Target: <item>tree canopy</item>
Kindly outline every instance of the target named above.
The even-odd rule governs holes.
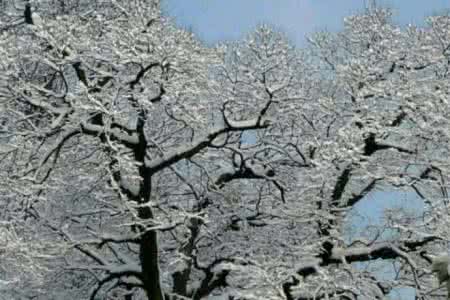
[[[437,287],[426,254],[445,252],[448,248],[450,220],[447,186],[449,178],[450,88],[450,16],[444,15],[431,16],[424,27],[395,25],[388,9],[372,8],[344,20],[344,29],[338,33],[318,32],[309,38],[307,48],[296,49],[285,35],[264,24],[239,41],[207,47],[192,34],[162,15],[159,0],[113,1],[45,0],[41,1],[0,1],[0,293],[12,299],[220,299],[385,299],[395,288],[413,287],[417,299],[445,299],[446,291]],[[386,211],[387,236],[379,234],[369,238],[348,235],[348,216],[367,195],[379,190],[412,192],[423,201],[423,209],[411,216],[406,210]],[[363,267],[363,263],[380,263],[392,265],[393,280]]]

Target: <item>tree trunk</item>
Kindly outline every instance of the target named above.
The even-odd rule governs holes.
[[[137,227],[142,234],[140,241],[140,251],[139,255],[142,271],[142,278],[145,292],[150,300],[164,300],[164,295],[160,281],[160,276],[157,232],[154,230],[149,230],[144,226]],[[153,212],[149,204],[151,199],[152,185],[152,178],[153,172],[145,166],[145,159],[147,144],[144,130],[145,118],[145,112],[141,110],[137,126],[137,131],[139,138],[139,143],[134,149],[134,153],[136,161],[140,162],[139,174],[142,179],[139,191],[138,202],[141,206],[138,210],[138,215],[141,220],[150,220],[154,218]]]
[[[160,276],[158,250],[158,246],[157,235],[156,231],[149,231],[144,234],[141,239],[140,250],[140,259],[142,268],[142,272],[144,288],[149,299],[152,300],[164,300],[164,298],[160,282]]]
[[[140,259],[144,288],[149,299],[152,300],[164,300],[164,294],[160,282],[160,276],[157,232],[154,230],[149,230],[143,226],[140,229],[143,233],[140,240]],[[148,174],[145,175],[141,189],[141,203],[147,203],[150,201],[151,187],[151,176]],[[153,212],[149,206],[144,206],[139,209],[138,214],[141,220],[149,220],[154,218]]]

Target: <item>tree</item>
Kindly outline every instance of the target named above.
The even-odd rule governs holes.
[[[392,24],[388,10],[374,9],[346,19],[343,33],[319,33],[311,38],[308,49],[296,50],[284,35],[266,26],[259,27],[243,41],[209,48],[162,16],[158,1],[58,1],[58,5],[44,1],[23,4],[41,18],[41,26],[6,18],[0,24],[0,92],[2,220],[0,234],[9,241],[0,254],[12,267],[2,269],[1,285],[12,297],[57,298],[98,299],[203,299],[217,295],[231,299],[383,299],[394,287],[413,286],[420,300],[437,296],[423,251],[441,251],[446,247],[448,223],[446,185],[448,176],[447,47],[445,43],[450,28],[447,16],[432,17],[428,27],[400,29]],[[424,218],[412,219],[399,212],[388,215],[392,239],[348,240],[345,228],[348,213],[373,190],[394,188],[413,191],[425,201]],[[386,282],[376,274],[358,268],[357,262],[390,261],[397,268],[396,281]]]

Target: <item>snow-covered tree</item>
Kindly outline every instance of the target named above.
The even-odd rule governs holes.
[[[215,296],[231,299],[383,299],[395,287],[413,287],[421,300],[443,294],[435,288],[425,252],[446,251],[449,219],[446,184],[449,177],[448,158],[448,42],[450,23],[448,16],[432,16],[425,28],[394,26],[388,10],[374,9],[345,19],[345,30],[335,34],[322,32],[311,37],[307,49],[296,49],[283,34],[263,25],[242,40],[209,48],[162,16],[158,1],[85,1],[26,1],[16,4],[4,1],[0,26],[0,190],[0,238],[5,242],[0,248],[0,291],[12,299],[204,299]],[[347,231],[348,215],[361,200],[376,189],[399,189],[416,193],[424,202],[423,216],[413,219],[400,210],[387,215],[390,239],[378,236],[370,240],[349,238]],[[397,277],[389,282],[357,263],[381,261],[394,264]]]

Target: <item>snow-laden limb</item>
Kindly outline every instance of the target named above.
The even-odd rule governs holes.
[[[60,137],[58,141],[56,141],[53,147],[49,148],[46,154],[43,155],[42,159],[36,169],[34,176],[37,182],[43,183],[48,177],[55,166],[58,160],[61,149],[68,140],[73,137],[80,133],[80,129],[72,129],[67,132]],[[53,156],[52,166],[49,166],[44,176],[40,180],[40,173],[45,165],[52,156]]]
[[[121,128],[112,128],[107,131],[107,134],[110,134],[112,139],[120,141],[126,144],[134,145],[138,143],[138,138],[136,133],[133,133],[129,134],[125,131],[120,129]],[[90,123],[86,121],[82,121],[80,125],[81,125],[82,130],[84,133],[96,136],[102,135],[106,133],[106,130],[104,126],[97,125]]]
[[[97,295],[104,285],[108,284],[112,281],[120,279],[123,277],[134,277],[138,278],[141,276],[141,272],[139,266],[127,265],[122,265],[118,267],[116,266],[113,267],[101,268],[102,270],[106,271],[107,275],[100,279],[96,287],[92,291],[89,299],[93,300],[97,298]],[[135,284],[138,285],[140,284]]]
[[[164,155],[160,158],[152,160],[146,160],[145,166],[153,173],[160,171],[184,159],[188,159],[199,153],[204,149],[212,145],[215,139],[224,134],[232,132],[267,128],[269,124],[261,124],[260,119],[250,119],[252,120],[238,121],[230,121],[226,127],[218,128],[213,130],[203,137],[195,140],[189,145],[177,148]]]
[[[297,278],[297,274],[301,278],[305,278],[312,275],[320,273],[322,268],[335,264],[349,264],[357,262],[363,262],[377,260],[390,260],[399,258],[406,262],[410,267],[413,273],[418,272],[418,267],[413,257],[407,253],[413,251],[418,248],[442,239],[436,236],[428,236],[420,239],[414,240],[397,241],[395,244],[387,242],[376,243],[372,245],[351,245],[347,247],[340,247],[325,243],[322,251],[308,261],[302,263],[295,266],[295,275],[293,281],[290,279],[283,284],[283,289],[288,299],[293,299],[291,293],[292,288],[300,282]],[[309,299],[300,297],[299,299]]]

